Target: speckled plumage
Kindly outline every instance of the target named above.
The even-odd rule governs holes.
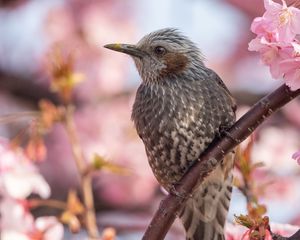
[[[213,77],[217,77],[214,73],[207,69],[203,74],[202,78],[191,79],[183,82],[180,78],[176,79],[164,79],[164,84],[155,84],[153,85],[142,83],[138,89],[135,102],[133,107],[132,118],[134,122],[138,133],[144,143],[149,161],[155,175],[161,184],[166,188],[171,184],[175,184],[212,141],[221,130],[229,127],[234,122],[234,117],[227,93],[223,91],[221,86],[215,80],[211,82],[206,79]]]
[[[235,121],[235,104],[228,90],[216,73],[204,65],[202,55],[194,43],[174,29],[162,29],[145,36],[135,47],[142,52],[141,57],[132,57],[142,78],[142,82],[138,89],[133,107],[132,116],[137,132],[144,143],[149,163],[157,179],[164,188],[171,192],[173,185],[177,183],[190,167],[215,138],[221,134],[222,130],[230,127]],[[226,160],[211,173],[202,184],[197,187],[193,194],[179,214],[187,233],[187,239],[219,240],[224,239],[223,228],[229,205],[232,179],[230,171],[233,163],[232,157],[228,156]],[[164,48],[163,54],[158,51],[157,46]]]

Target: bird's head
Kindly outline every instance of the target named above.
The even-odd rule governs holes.
[[[143,37],[136,45],[126,44],[108,44],[103,47],[105,47],[112,50],[125,53],[131,56],[135,63],[139,73],[144,82],[150,83],[155,82],[160,82],[167,78],[177,77],[184,73],[203,66],[203,58],[199,50],[194,43],[175,29],[171,28],[166,28],[151,33]]]

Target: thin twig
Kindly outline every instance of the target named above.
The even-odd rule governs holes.
[[[70,106],[66,107],[65,121],[64,122],[70,141],[74,158],[80,175],[84,206],[85,206],[85,218],[87,231],[91,239],[97,239],[99,236],[99,234],[96,222],[96,217],[95,213],[93,196],[92,187],[92,179],[91,174],[86,174],[87,163],[85,160],[81,146],[79,142],[75,125],[73,117],[74,107]]]
[[[65,210],[67,209],[67,204],[65,202],[57,200],[51,199],[29,199],[28,201],[31,208],[35,208],[44,206],[58,209]]]
[[[25,112],[18,112],[10,114],[5,115],[1,115],[0,120],[0,125],[5,124],[7,124],[16,121],[20,121],[20,118],[35,118],[40,115],[38,111],[27,111]]]
[[[174,188],[177,194],[169,194],[166,198],[162,200],[160,205],[157,211],[147,229],[143,237],[144,240],[160,240],[164,238],[175,219],[177,213],[197,184],[201,183],[208,174],[212,171],[225,155],[246,138],[267,118],[275,111],[296,97],[300,94],[300,90],[292,92],[285,84],[280,87],[257,103],[241,118],[228,131],[223,137],[211,144],[209,148],[202,154],[199,160],[195,165],[191,167],[189,171]]]

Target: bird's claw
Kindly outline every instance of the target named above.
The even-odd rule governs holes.
[[[170,190],[169,188],[169,193],[175,196],[183,199],[190,198],[192,197],[192,194],[188,194],[187,192],[180,192],[176,189],[175,185],[171,185]]]
[[[232,137],[232,134],[228,131],[229,129],[222,126],[221,126],[219,130],[220,130],[218,134],[219,139],[220,138],[225,135],[225,136],[229,138],[233,141],[237,143],[240,143],[240,140],[236,139],[233,135]]]

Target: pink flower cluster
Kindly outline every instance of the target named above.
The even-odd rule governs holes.
[[[234,224],[228,222],[226,223],[225,234],[225,239],[228,240],[251,240],[251,230],[247,230],[245,233],[245,227],[240,225]],[[294,234],[298,229],[300,227],[296,226],[287,224],[282,224],[273,223],[269,224],[271,225],[272,232],[278,234],[282,236],[290,236]],[[272,236],[268,230],[265,232],[265,236],[264,240],[272,240]]]
[[[0,138],[0,211],[1,215],[0,230],[0,239],[5,240],[27,240],[38,239],[43,240],[62,239],[63,235],[63,227],[61,223],[59,223],[55,217],[40,217],[36,219],[31,215],[27,198],[30,194],[34,193],[39,195],[43,198],[47,198],[50,194],[50,190],[49,186],[43,177],[39,173],[37,169],[25,155],[20,147],[12,149],[6,141]]]
[[[264,0],[264,4],[266,11],[262,17],[255,18],[251,26],[251,31],[258,36],[249,43],[249,51],[256,51],[260,53],[262,62],[266,65],[269,66],[272,77],[276,79],[283,78],[285,82],[293,91],[300,88],[300,43],[299,39],[300,29],[300,9],[293,6],[287,6],[286,2],[282,0],[282,4],[275,3],[271,0]]]

